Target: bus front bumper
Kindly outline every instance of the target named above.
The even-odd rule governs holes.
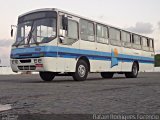
[[[27,59],[12,59],[10,60],[11,66],[13,72],[25,72],[29,71],[32,72],[47,71],[51,71],[55,72],[56,70],[56,66],[52,67],[52,69],[49,67],[52,65],[48,64],[52,62],[51,61],[49,58],[29,58]],[[53,63],[57,63],[53,60],[52,61]]]

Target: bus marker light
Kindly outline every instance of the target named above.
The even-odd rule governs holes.
[[[36,67],[43,67],[43,64],[36,64]]]

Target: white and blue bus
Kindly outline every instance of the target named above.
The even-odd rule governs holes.
[[[28,71],[35,72],[39,72],[40,77],[45,81],[52,81],[55,76],[66,75],[73,76],[74,80],[79,81],[85,80],[89,72],[94,73],[101,73],[102,78],[112,78],[115,73],[124,74],[128,78],[136,78],[139,72],[150,70],[154,68],[154,39],[141,35],[106,24],[73,14],[68,12],[53,8],[49,9],[41,9],[35,10],[19,16],[18,21],[16,39],[12,46],[11,55],[11,67],[14,72],[24,72]],[[13,28],[10,33],[13,37]]]

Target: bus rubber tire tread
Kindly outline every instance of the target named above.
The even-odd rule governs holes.
[[[86,80],[86,79],[88,75],[89,69],[87,63],[83,60],[79,60],[76,66],[76,72],[73,73],[72,76],[75,81],[82,81]],[[78,67],[81,65],[85,66],[86,70],[86,73],[84,77],[80,77],[78,73]]]
[[[137,63],[134,62],[132,66],[132,71],[127,73],[125,73],[126,78],[137,78],[138,74],[138,67]],[[133,69],[135,66],[137,69],[137,74],[134,74]]]
[[[55,75],[54,73],[50,72],[40,72],[39,74],[42,80],[45,81],[52,81],[54,79]]]
[[[101,74],[102,78],[113,78],[114,73],[110,72],[102,72]]]

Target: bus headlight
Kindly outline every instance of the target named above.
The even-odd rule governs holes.
[[[14,64],[14,60],[12,60],[12,64]]]
[[[18,60],[12,60],[12,64],[18,64]]]
[[[18,60],[15,60],[15,64],[18,64]]]

